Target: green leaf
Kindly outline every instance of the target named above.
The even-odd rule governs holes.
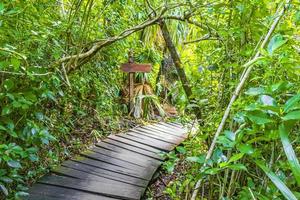
[[[5,183],[11,183],[14,181],[8,177],[0,177],[0,180]]]
[[[12,58],[11,61],[11,63],[14,69],[17,70],[19,69],[20,65],[20,60],[16,59],[17,58]]]
[[[232,164],[227,166],[227,168],[229,168],[233,170],[242,170],[247,171],[247,170],[246,166],[240,163],[236,163],[238,164]]]
[[[4,88],[7,90],[11,90],[14,86],[14,82],[10,79],[6,79],[4,82]]]
[[[4,12],[5,8],[4,9],[4,5],[1,1],[0,3],[0,14],[1,16]]]
[[[295,196],[287,186],[269,169],[261,162],[260,161],[256,161],[256,163],[265,173],[277,188],[284,196],[287,200],[297,200],[297,198]]]
[[[253,147],[249,144],[239,144],[241,145],[237,145],[239,146],[237,147],[240,152],[246,154],[252,154],[254,151]]]
[[[7,161],[7,163],[10,167],[15,168],[21,168],[21,166],[20,162],[13,160],[9,160],[11,161]]]
[[[300,187],[300,165],[294,150],[292,146],[288,137],[288,131],[287,127],[283,124],[282,123],[279,127],[279,132],[281,140],[284,150],[285,153],[292,171],[295,178],[297,182],[299,187]]]
[[[187,156],[186,160],[192,162],[196,162],[201,164],[205,162],[205,156],[203,155],[200,156],[188,157]]]
[[[5,196],[8,196],[8,191],[6,187],[0,183],[0,188],[2,192],[3,192]]]
[[[260,103],[264,105],[271,106],[276,106],[276,102],[275,102],[274,98],[270,97],[272,96],[265,95],[261,95],[259,99]]]
[[[273,122],[273,121],[267,114],[262,111],[258,110],[254,111],[252,111],[247,113],[246,116],[254,123],[260,125]]]
[[[244,156],[244,153],[237,153],[239,154],[235,154],[232,156],[231,157],[228,162],[228,163],[236,161],[240,159]]]
[[[300,94],[298,94],[294,96],[287,101],[284,106],[284,112],[288,112],[292,110],[293,110],[294,107],[297,106],[298,102],[299,104],[300,98]]]
[[[284,39],[282,35],[278,34],[277,34],[273,36],[268,45],[267,50],[268,48],[268,52],[271,56],[273,53],[273,52],[287,42],[288,41]]]
[[[3,108],[1,114],[2,115],[7,115],[11,113],[11,111],[10,107],[7,106]]]
[[[265,92],[264,88],[250,88],[244,93],[247,95],[251,96],[255,96],[260,95],[265,93]]]
[[[289,113],[283,117],[281,118],[285,121],[294,120],[300,120],[300,111],[293,111]]]
[[[20,191],[16,193],[15,196],[17,198],[28,196],[29,196],[29,193],[21,191]]]
[[[184,147],[180,146],[179,146],[177,147],[176,148],[176,149],[179,153],[184,154],[186,153],[186,149]]]

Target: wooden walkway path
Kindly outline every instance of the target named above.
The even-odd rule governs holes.
[[[187,130],[180,125],[175,123],[166,123],[162,122],[154,124],[135,128],[125,133],[110,136],[96,145],[88,151],[73,159],[64,162],[61,167],[52,170],[51,174],[40,179],[29,191],[29,200],[56,200],[60,199],[64,200],[106,200],[121,199],[136,200],[141,199],[153,175],[160,165],[163,160],[161,153],[170,151],[173,149],[187,137]]]

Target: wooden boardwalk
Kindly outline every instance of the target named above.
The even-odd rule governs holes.
[[[162,122],[154,124],[135,128],[125,133],[110,136],[96,145],[88,151],[73,159],[64,162],[61,167],[52,170],[51,174],[40,179],[29,191],[29,200],[55,200],[59,199],[74,200],[106,200],[121,199],[136,200],[141,199],[153,175],[163,161],[162,152],[168,152],[172,150],[187,137],[187,130],[177,123],[167,123]]]

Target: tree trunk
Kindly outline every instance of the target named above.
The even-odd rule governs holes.
[[[185,93],[187,97],[189,102],[193,102],[195,100],[192,96],[192,90],[190,86],[184,70],[181,64],[180,58],[174,45],[170,36],[166,23],[162,20],[160,20],[159,24],[161,28],[162,34],[166,44],[166,46],[168,49],[170,53],[176,69],[178,75]],[[201,111],[199,107],[194,107],[193,111],[199,121],[201,121],[202,117]]]

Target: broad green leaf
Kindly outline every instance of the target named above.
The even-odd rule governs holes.
[[[9,160],[11,161],[7,161],[8,166],[12,167],[13,168],[21,168],[21,166],[20,162],[13,160]]]
[[[5,8],[3,3],[1,1],[0,4],[0,14],[1,16],[4,12]]]
[[[267,114],[262,111],[258,110],[254,111],[252,111],[247,113],[246,116],[254,123],[260,125],[273,122],[273,121]]]
[[[282,123],[279,127],[279,132],[282,144],[290,166],[294,176],[297,182],[299,187],[300,187],[300,165],[294,150],[292,146],[288,137],[288,131],[287,127],[283,124]]]
[[[184,147],[180,146],[179,146],[177,147],[176,148],[176,149],[179,153],[184,154],[186,153],[186,149]]]
[[[11,90],[14,86],[14,82],[10,79],[6,79],[4,82],[4,88],[7,90]]]
[[[281,118],[285,121],[294,120],[300,120],[300,111],[293,111],[287,114],[283,117]]]
[[[205,169],[205,173],[211,175],[217,174],[221,169],[217,168],[211,168],[206,170]]]
[[[297,200],[297,199],[293,193],[291,191],[276,175],[261,162],[260,161],[256,161],[256,163],[265,173],[277,188],[284,196],[287,200]]]
[[[261,95],[259,99],[260,103],[267,106],[276,106],[276,103],[273,97],[266,95]]]
[[[298,94],[294,96],[287,101],[284,106],[284,112],[290,112],[288,111],[293,110],[294,106],[298,105],[296,104],[299,103],[300,99],[300,94]]]
[[[19,62],[21,61],[15,58],[12,58],[11,61],[11,63],[14,69],[17,70],[19,69],[20,65],[21,62]]]
[[[3,108],[1,114],[2,115],[7,115],[11,113],[11,111],[10,107],[7,106]]]
[[[188,157],[187,156],[186,160],[192,162],[196,162],[201,164],[205,162],[205,156],[203,155],[200,156]]]
[[[241,144],[237,146],[238,149],[241,153],[246,154],[252,154],[254,151],[253,147],[249,144]]]
[[[282,35],[278,34],[277,34],[273,36],[268,45],[267,50],[268,48],[268,52],[271,56],[273,53],[273,52],[287,42],[288,41],[284,39]]]
[[[245,93],[246,95],[255,96],[259,95],[264,94],[265,91],[264,88],[249,88]]]
[[[16,193],[15,196],[17,198],[26,197],[24,196],[29,196],[29,193],[21,191],[20,191]]]
[[[244,156],[244,153],[237,153],[239,154],[235,154],[232,156],[231,157],[228,162],[228,163],[236,161],[240,159]]]
[[[242,170],[247,171],[247,170],[246,166],[240,163],[236,163],[238,164],[232,164],[227,166],[227,168],[229,168],[233,170]]]

